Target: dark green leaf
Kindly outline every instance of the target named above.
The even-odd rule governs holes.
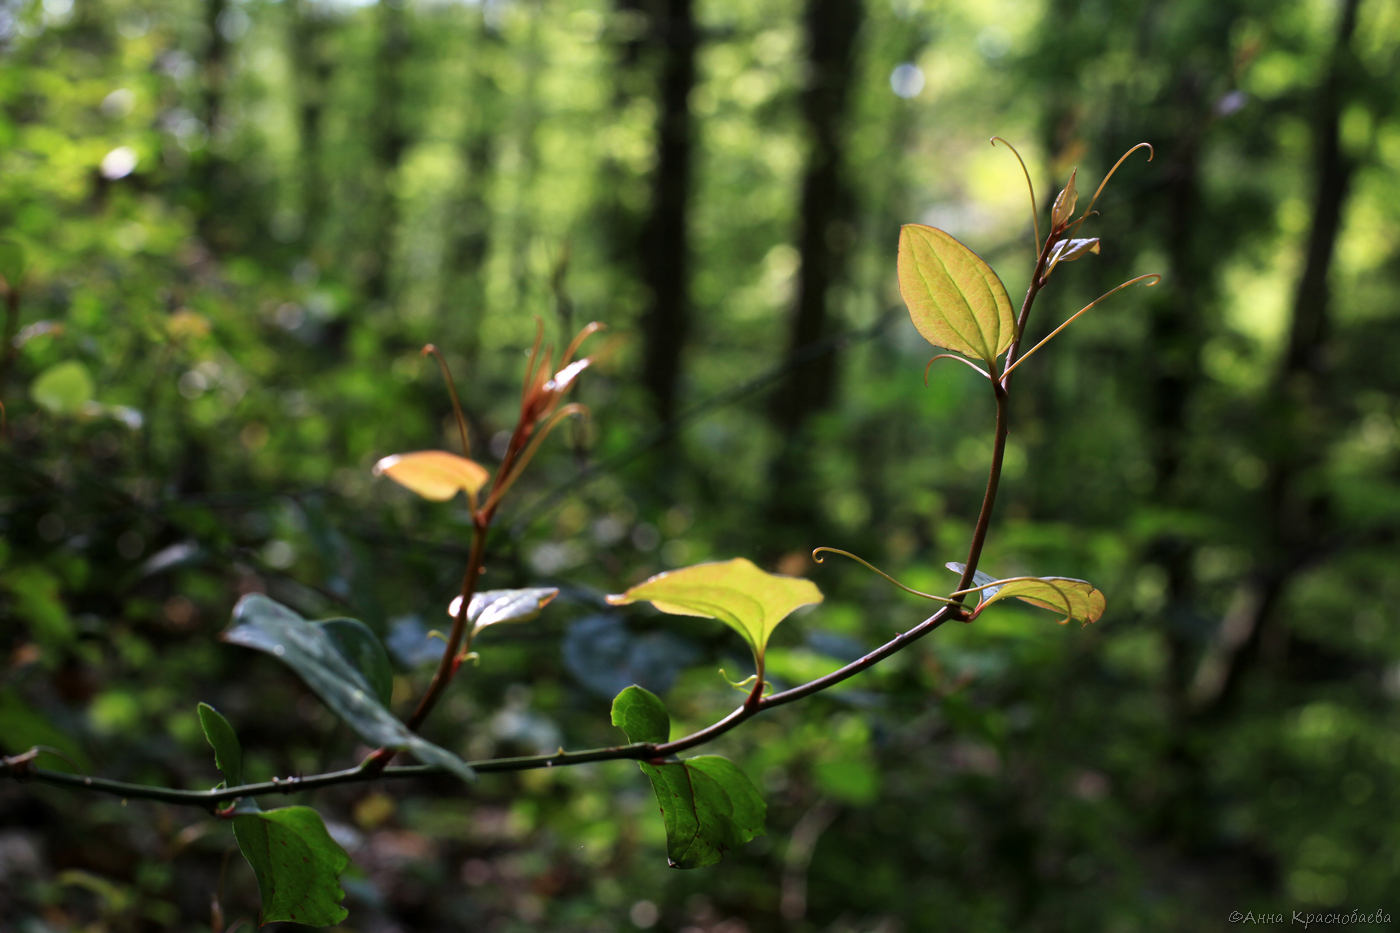
[[[678,868],[694,868],[717,863],[725,854],[763,833],[766,806],[755,786],[733,763],[719,756],[702,756],[684,761],[660,765],[640,764],[650,779],[660,807],[666,831],[669,865]]]
[[[349,856],[329,835],[319,814],[309,807],[295,806],[234,816],[234,830],[240,849],[256,875],[262,902],[261,923],[288,921],[314,926],[330,926],[344,920],[348,913],[340,904],[345,895],[337,879],[349,864]]]
[[[753,783],[731,762],[719,756],[704,756],[665,764],[639,763],[651,782],[659,804],[667,837],[668,860],[672,867],[691,868],[717,863],[725,854],[762,833],[767,808]],[[632,742],[664,743],[669,735],[669,717],[659,697],[634,684],[621,692],[613,701],[612,723],[622,729]]]
[[[312,623],[323,628],[330,637],[342,655],[351,662],[373,689],[375,695],[381,703],[387,706],[392,696],[393,677],[391,665],[383,644],[365,624],[357,620],[348,618],[336,618]]]
[[[614,700],[611,713],[612,723],[623,730],[631,742],[665,743],[669,737],[669,717],[661,700],[651,692],[637,685],[632,685],[623,690]]]
[[[226,785],[237,785],[243,783],[243,768],[241,746],[235,732],[225,717],[208,704],[202,702],[197,705],[198,717],[205,736],[214,751],[216,765],[224,776]]]
[[[260,594],[251,594],[240,600],[233,612],[234,627],[223,634],[223,640],[272,654],[291,667],[328,707],[368,743],[396,749],[406,749],[423,762],[438,765],[467,781],[475,774],[463,760],[413,733],[378,700],[375,689],[355,665],[342,654],[335,639],[322,626],[309,622],[286,607]]]

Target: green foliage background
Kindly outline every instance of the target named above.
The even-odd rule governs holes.
[[[0,450],[0,751],[51,745],[79,772],[198,788],[219,780],[193,709],[208,700],[238,729],[250,780],[348,765],[364,750],[279,664],[217,640],[239,595],[262,590],[314,617],[350,614],[399,645],[445,623],[471,528],[463,511],[420,502],[369,473],[381,455],[455,443],[446,392],[420,345],[435,342],[453,365],[482,450],[510,426],[537,317],[557,344],[589,319],[610,324],[576,396],[594,412],[588,431],[556,434],[504,511],[484,585],[564,587],[537,621],[489,630],[426,735],[468,758],[615,743],[609,700],[633,680],[664,696],[677,730],[712,722],[739,700],[714,670],[747,673],[742,643],[717,626],[606,607],[601,598],[662,569],[739,555],[815,579],[828,601],[775,634],[767,674],[788,685],[828,671],[928,614],[852,565],[807,563],[812,546],[849,548],[926,591],[950,587],[984,484],[992,409],[971,372],[941,363],[920,383],[928,350],[898,303],[893,266],[900,222],[944,227],[989,259],[1017,298],[1030,268],[1027,201],[1014,160],[984,140],[1002,134],[1026,155],[1044,209],[1075,165],[1084,189],[1143,138],[1158,155],[1128,162],[1100,203],[1104,253],[1059,269],[1030,326],[1035,338],[1123,277],[1158,270],[1165,281],[1094,310],[1018,373],[1007,471],[984,568],[1090,578],[1108,594],[1108,615],[1083,631],[1010,606],[950,628],[827,695],[769,713],[716,743],[765,793],[769,832],[710,869],[669,871],[652,793],[632,763],[327,791],[312,799],[355,862],[346,884],[349,930],[1191,930],[1224,928],[1229,911],[1399,910],[1399,517],[1400,126],[1396,123],[1397,7],[1383,2],[920,2],[916,0],[500,0],[358,4],[296,0],[6,0],[0,4],[0,237],[22,248],[28,268],[10,287],[0,381],[8,428]],[[0,783],[0,925],[18,930],[226,929],[256,921],[257,889],[224,824],[187,810]],[[393,687],[401,709],[425,680],[404,666]]]

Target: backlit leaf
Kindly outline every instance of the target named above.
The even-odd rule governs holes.
[[[1052,208],[1052,230],[1059,231],[1064,228],[1072,217],[1077,205],[1077,188],[1076,181],[1077,169],[1072,172],[1068,183],[1057,196]]]
[[[930,343],[994,365],[995,358],[1010,346],[1016,333],[1015,316],[1006,290],[994,271],[978,256],[948,233],[926,225],[908,224],[901,228],[897,261],[899,288],[917,330]]]
[[[484,485],[491,475],[485,468],[473,461],[445,451],[431,450],[386,456],[378,461],[373,468],[374,475],[385,475],[424,498],[436,501],[451,500],[460,490],[473,497]]]
[[[668,863],[675,868],[694,868],[716,863],[727,853],[763,833],[767,807],[755,786],[735,764],[719,756],[700,756],[688,760],[660,764],[644,762],[638,764],[650,780],[660,808],[667,837]],[[665,742],[669,733],[669,718],[659,698],[635,684],[620,693],[614,701],[611,720],[634,742]]]
[[[234,832],[241,851],[254,871],[262,900],[261,923],[289,921],[312,926],[331,926],[344,920],[348,913],[340,904],[345,894],[337,879],[349,864],[349,856],[330,836],[319,814],[307,806],[294,806],[250,813],[241,813],[233,818]]]
[[[292,668],[328,707],[369,744],[406,750],[425,763],[437,765],[465,780],[473,779],[474,771],[460,758],[414,734],[384,706],[370,680],[351,659],[342,654],[337,638],[323,626],[309,621],[262,594],[249,594],[241,599],[233,611],[234,627],[223,634],[223,640],[272,654]]]
[[[1064,577],[1019,577],[996,580],[978,572],[974,583],[980,587],[990,582],[996,584],[978,591],[980,600],[976,612],[995,602],[1009,598],[1016,598],[1033,606],[1062,614],[1061,625],[1075,619],[1087,624],[1097,621],[1105,611],[1106,601],[1104,594],[1087,581]],[[949,564],[951,570],[955,564]]]
[[[823,597],[818,588],[808,580],[767,573],[743,557],[728,561],[701,564],[656,575],[621,594],[607,597],[610,604],[621,605],[647,600],[664,613],[718,619],[744,636],[757,660],[761,658],[771,633],[783,619],[799,607],[820,603]]]
[[[982,601],[982,606],[1007,598],[1017,598],[1036,607],[1063,614],[1061,625],[1074,619],[1086,624],[1098,621],[1107,607],[1104,594],[1087,581],[1062,577],[1037,577],[1005,580],[995,594]]]

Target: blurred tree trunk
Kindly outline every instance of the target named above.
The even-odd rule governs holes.
[[[206,130],[205,144],[192,161],[195,195],[197,200],[196,223],[201,238],[211,247],[216,247],[220,232],[220,219],[224,216],[221,177],[224,167],[218,151],[227,85],[229,44],[219,23],[227,11],[227,0],[205,0],[203,7],[205,44],[200,57],[201,69],[200,118]]]
[[[502,96],[493,71],[501,42],[500,37],[481,11],[465,52],[471,63],[471,75],[460,103],[466,115],[457,153],[465,174],[449,217],[448,238],[444,252],[439,318],[461,326],[458,347],[472,365],[479,349],[480,324],[487,313],[487,292],[484,266],[490,247],[490,209],[488,194],[495,169],[497,152],[496,131],[502,121]]]
[[[695,82],[695,58],[698,39],[691,0],[652,0],[649,4],[650,44],[658,50],[658,102],[650,213],[644,224],[638,251],[642,264],[642,278],[649,295],[642,319],[643,342],[643,380],[659,422],[669,422],[676,414],[684,346],[690,331],[688,207],[692,174],[692,120],[688,101]]]
[[[1342,149],[1341,124],[1355,65],[1352,47],[1360,0],[1345,0],[1338,16],[1332,53],[1316,94],[1312,119],[1313,173],[1312,217],[1303,266],[1294,292],[1287,345],[1266,396],[1260,421],[1265,431],[1261,448],[1267,463],[1263,508],[1268,537],[1258,563],[1242,588],[1192,686],[1192,704],[1204,713],[1218,712],[1232,700],[1246,671],[1260,660],[1270,642],[1281,657],[1287,632],[1276,627],[1277,609],[1293,576],[1317,556],[1330,527],[1330,507],[1326,492],[1313,480],[1334,436],[1329,389],[1332,352],[1330,271],[1356,164]]]
[[[400,163],[408,142],[403,112],[404,65],[411,54],[405,0],[379,0],[376,10],[378,36],[373,65],[373,97],[370,121],[372,169],[371,192],[373,222],[369,229],[373,242],[368,246],[363,269],[362,293],[370,307],[382,304],[389,299],[390,276],[398,217],[396,181]]]
[[[327,188],[324,178],[323,150],[325,105],[335,61],[327,48],[329,21],[310,0],[288,0],[288,34],[299,138],[298,161],[296,175],[301,197],[301,242],[309,247],[316,244],[324,220],[327,204]]]
[[[811,416],[833,402],[836,379],[836,355],[829,343],[834,333],[833,289],[842,281],[855,234],[854,204],[844,171],[844,140],[850,88],[854,80],[856,41],[864,15],[860,0],[808,0],[804,19],[808,59],[807,84],[801,98],[802,113],[809,137],[808,158],[802,182],[798,242],[800,262],[796,300],[790,314],[786,361],[787,377],[774,394],[771,417],[781,443],[770,469],[769,511],[773,523],[781,525],[809,514],[814,480],[807,472],[806,427]]]

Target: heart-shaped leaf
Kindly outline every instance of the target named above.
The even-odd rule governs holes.
[[[1036,607],[1062,614],[1061,625],[1075,619],[1087,625],[1098,620],[1106,609],[1106,600],[1104,594],[1087,581],[1064,577],[1022,577],[997,579],[979,571],[974,574],[975,589],[963,592],[978,592],[980,600],[973,615],[980,613],[987,606],[1002,599],[1015,598]],[[956,562],[947,564],[948,568],[961,573],[965,565]]]
[[[414,734],[384,706],[369,678],[341,651],[337,637],[320,624],[311,622],[262,594],[249,594],[241,599],[233,611],[234,627],[224,633],[223,640],[272,654],[291,667],[337,716],[369,744],[406,750],[425,763],[437,765],[465,780],[473,779],[474,771],[460,758]]]
[[[945,231],[924,225],[908,224],[901,228],[897,264],[899,287],[916,329],[930,343],[994,365],[994,359],[1011,345],[1016,331],[1015,317],[1007,292],[993,270],[977,255]]]
[[[507,590],[491,590],[475,593],[469,603],[467,620],[473,632],[498,623],[527,621],[536,617],[542,609],[558,595],[559,589],[537,587]],[[461,600],[460,596],[453,599],[448,608],[448,615],[454,619],[460,608]]]
[[[385,475],[424,498],[435,501],[448,501],[461,491],[473,498],[490,478],[489,472],[478,463],[446,451],[430,450],[386,456],[378,461],[373,468],[374,475]]]
[[[707,563],[658,574],[618,595],[610,595],[607,601],[617,606],[647,600],[664,613],[717,619],[740,633],[748,642],[757,663],[762,657],[769,637],[778,624],[799,607],[820,603],[823,597],[816,585],[805,579],[769,574],[742,557],[723,562]]]
[[[660,808],[667,837],[668,863],[674,868],[695,868],[719,862],[725,854],[763,833],[767,807],[755,786],[737,766],[720,756],[708,755],[666,764],[638,763],[650,780]],[[612,721],[626,733],[632,742],[664,742],[669,732],[669,718],[659,698],[635,684],[618,695],[613,704]]]
[[[308,806],[295,806],[235,815],[233,819],[234,832],[241,851],[254,871],[262,900],[261,923],[289,921],[312,926],[331,926],[344,920],[348,913],[341,905],[345,893],[337,880],[349,863],[349,856],[329,834],[319,814]]]

